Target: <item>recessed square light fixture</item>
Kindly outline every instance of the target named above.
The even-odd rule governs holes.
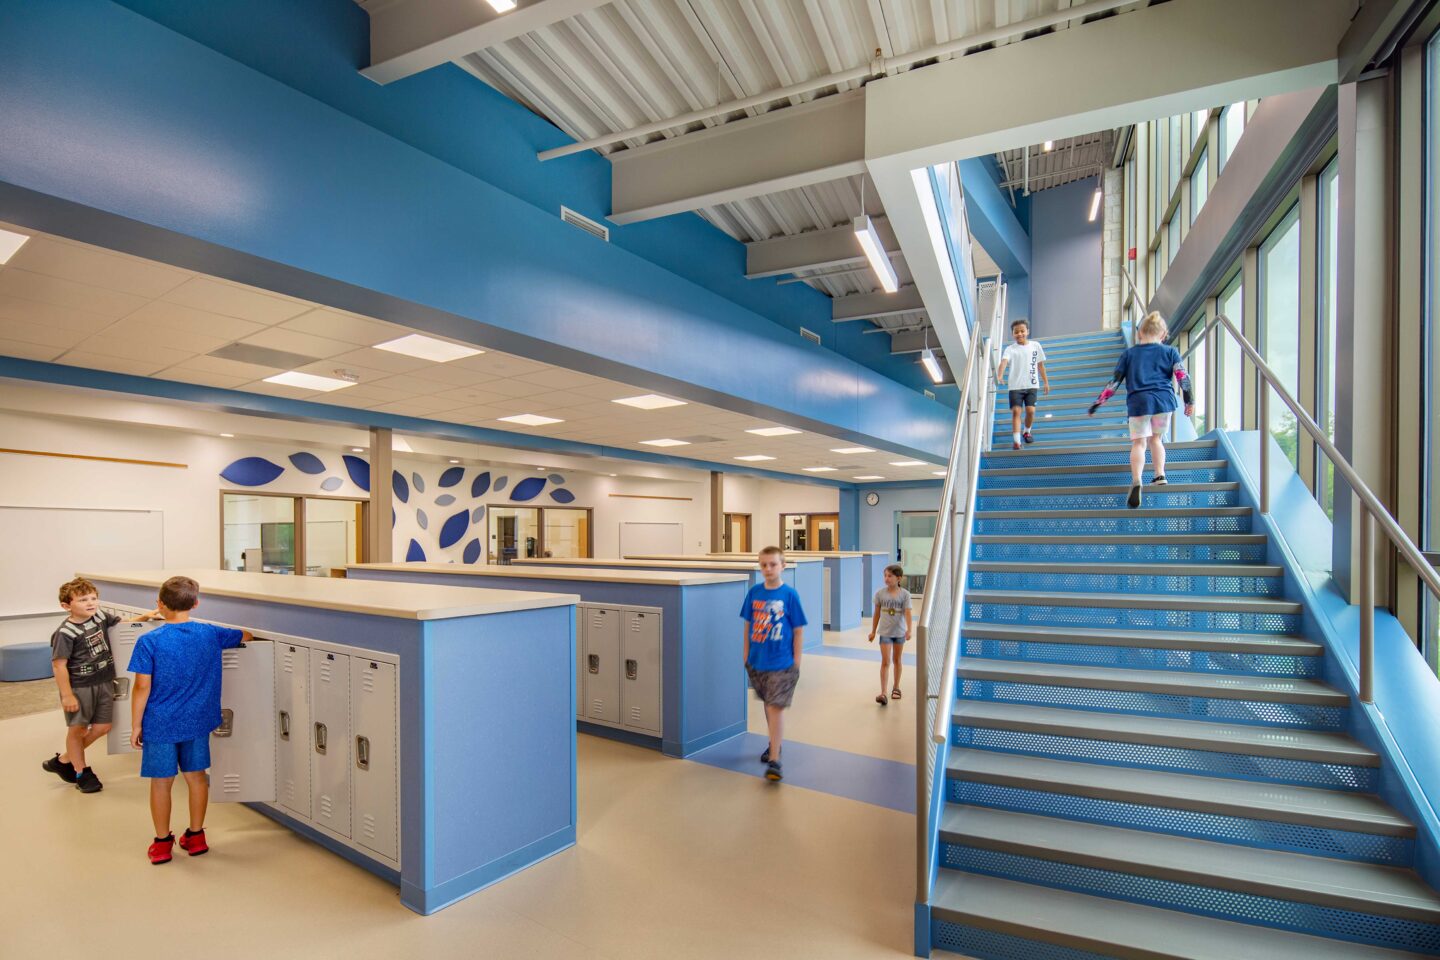
[[[904,460],[900,461],[894,461],[890,462],[890,465],[900,467],[904,467],[923,466],[927,465],[925,462],[916,460]]]
[[[776,457],[764,455],[747,455],[734,457],[735,460],[749,462],[770,461],[776,459]]]
[[[335,378],[304,373],[291,370],[264,379],[264,381],[303,389],[326,392],[336,390],[355,385],[351,382]]]
[[[457,459],[449,459],[448,463],[453,464],[459,464],[461,461]]]
[[[669,447],[685,445],[689,445],[689,441],[667,438],[660,439],[641,441],[640,444],[661,447]]]
[[[411,334],[400,338],[375,345],[373,348],[433,362],[446,362],[482,354],[486,351],[419,334]]]
[[[4,265],[30,238],[30,236],[6,230],[0,228],[0,265]]]
[[[831,451],[832,452],[844,455],[852,455],[876,452],[875,449],[861,446],[852,447],[832,448]]]
[[[837,468],[828,466],[819,466],[817,467],[811,467],[801,468],[806,472],[812,472],[816,473],[827,472],[833,472],[837,470]]]
[[[932,476],[942,477],[946,476],[946,471],[942,470],[937,470],[932,472]]]
[[[564,422],[564,420],[526,413],[507,417],[498,418],[499,422],[505,422],[528,426],[542,426]]]
[[[356,447],[352,447],[350,452],[357,453],[363,453],[365,448]]]
[[[777,426],[773,427],[749,429],[744,432],[758,436],[771,437],[791,435],[795,435],[801,433],[802,431],[786,427]]]
[[[506,13],[516,8],[516,0],[487,0],[488,3],[496,13]]]
[[[882,476],[874,475],[865,475],[861,476],[856,476],[851,479],[859,481],[873,481],[886,479]]]
[[[612,400],[613,403],[621,404],[645,410],[651,410],[686,405],[687,402],[654,394],[647,394],[639,396]]]
[[[234,438],[235,435],[231,433],[222,433],[218,435],[223,438]]]

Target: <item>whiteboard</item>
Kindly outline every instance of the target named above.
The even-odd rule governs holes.
[[[619,536],[619,553],[621,557],[636,555],[672,555],[684,553],[683,525],[679,523],[637,522],[621,522]]]
[[[82,569],[90,571],[159,569],[164,567],[163,511],[140,510],[72,509],[0,505],[0,616],[59,610],[56,589]]]

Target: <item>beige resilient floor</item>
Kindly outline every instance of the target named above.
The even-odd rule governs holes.
[[[578,845],[431,917],[419,917],[400,905],[395,888],[244,807],[217,804],[209,819],[212,854],[152,868],[143,856],[150,832],[137,756],[98,757],[94,765],[107,786],[100,795],[84,796],[37,769],[39,761],[58,748],[59,716],[47,713],[0,721],[0,812],[5,818],[0,851],[7,880],[0,895],[0,959],[103,955],[108,960],[275,958],[730,958],[746,955],[838,959],[911,955],[914,819],[893,810],[757,778],[581,735]],[[807,656],[787,735],[794,740],[907,762],[913,757],[913,698],[883,709],[874,704],[877,661]],[[872,649],[857,630],[829,637],[836,644]],[[750,728],[762,733],[764,720],[752,710]]]

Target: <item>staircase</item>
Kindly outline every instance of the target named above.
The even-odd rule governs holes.
[[[1383,772],[1380,756],[1345,734],[1351,698],[1320,680],[1326,650],[1303,634],[1303,606],[1284,597],[1283,568],[1267,563],[1267,546],[1212,440],[1170,445],[1167,487],[1147,487],[1143,508],[1127,510],[1128,449],[1123,392],[1091,419],[1084,416],[1124,345],[1117,334],[1043,340],[1053,393],[1041,401],[1032,446],[1012,452],[1008,409],[995,413],[994,451],[982,460],[940,835],[940,872],[931,899],[931,944],[982,960],[1092,960],[1098,958],[1377,960],[1440,955],[1440,896],[1413,872],[1416,827],[1375,795]]]

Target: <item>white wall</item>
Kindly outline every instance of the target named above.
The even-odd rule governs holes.
[[[938,511],[941,490],[939,486],[929,488],[893,489],[880,488],[876,490],[880,498],[879,503],[873,507],[867,504],[864,498],[867,491],[861,490],[860,513],[860,548],[866,550],[885,550],[893,562],[897,549],[896,534],[897,514],[904,511]],[[907,570],[907,574],[925,572]]]
[[[727,475],[724,479],[723,492],[723,506],[726,513],[749,513],[752,519],[752,546],[757,550],[769,545],[777,545],[781,542],[779,518],[782,513],[837,513],[839,508],[839,492],[837,488],[800,483],[794,483],[742,476]]]

